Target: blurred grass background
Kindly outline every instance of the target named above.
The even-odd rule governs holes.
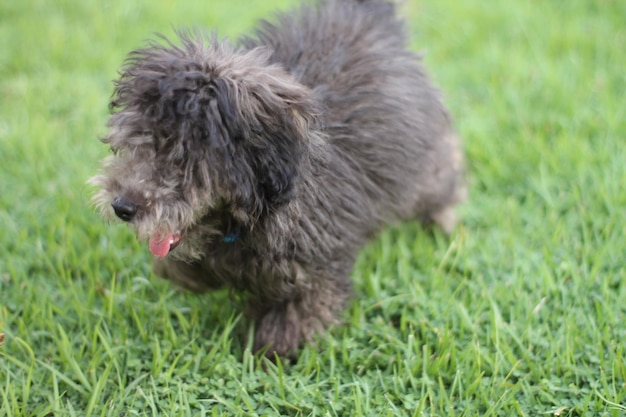
[[[101,1],[0,1],[0,289],[0,332],[6,335],[0,350],[0,416],[269,415],[323,416],[422,415],[452,416],[621,415],[626,414],[626,273],[624,269],[626,185],[626,76],[626,3],[618,0],[496,2],[440,0],[408,0],[399,9],[409,22],[412,48],[424,53],[425,63],[446,97],[467,150],[471,200],[461,208],[463,223],[451,237],[428,233],[413,223],[389,230],[362,252],[353,274],[358,295],[344,317],[347,324],[317,338],[316,346],[305,346],[296,362],[260,367],[244,344],[251,325],[238,314],[240,308],[223,293],[200,297],[178,292],[151,274],[149,253],[123,226],[105,225],[89,206],[90,189],[84,185],[108,150],[98,140],[104,133],[112,82],[126,54],[157,32],[172,35],[175,26],[211,27],[234,40],[273,10],[288,8],[294,1]]]

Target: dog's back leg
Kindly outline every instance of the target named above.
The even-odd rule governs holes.
[[[464,176],[464,164],[463,155],[458,137],[455,132],[450,132],[442,137],[439,149],[434,155],[436,163],[434,174],[425,188],[427,192],[420,196],[418,207],[418,217],[425,224],[436,223],[445,233],[450,233],[455,227],[457,220],[455,206],[467,199],[467,189]]]

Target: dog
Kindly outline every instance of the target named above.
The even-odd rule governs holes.
[[[463,151],[439,90],[432,85],[419,56],[408,49],[404,25],[393,2],[384,0],[323,0],[316,3],[305,2],[271,21],[261,21],[254,35],[242,38],[235,46],[201,30],[178,30],[176,42],[161,36],[129,54],[115,84],[107,135],[102,140],[113,151],[90,182],[96,187],[94,202],[105,218],[125,221],[154,254],[154,273],[196,293],[226,287],[243,294],[247,313],[255,320],[254,350],[271,357],[291,357],[315,334],[338,322],[352,294],[350,275],[360,249],[386,226],[414,218],[425,224],[435,223],[448,232],[456,225],[455,206],[465,198]]]

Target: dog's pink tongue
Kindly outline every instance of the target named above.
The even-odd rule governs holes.
[[[173,233],[169,233],[163,236],[156,234],[152,235],[149,242],[150,252],[151,250],[152,254],[158,257],[165,257],[169,253],[171,244],[173,240]]]

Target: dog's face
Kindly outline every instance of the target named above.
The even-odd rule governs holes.
[[[201,223],[206,223],[212,212],[226,213],[243,226],[251,226],[263,216],[268,215],[290,201],[296,190],[296,181],[305,150],[308,133],[318,111],[313,92],[295,81],[279,67],[267,64],[270,53],[262,50],[235,52],[214,39],[199,35],[181,34],[182,46],[176,46],[167,41],[162,45],[153,43],[148,47],[131,53],[116,85],[111,104],[110,131],[102,141],[108,144],[114,154],[104,160],[102,173],[89,180],[99,188],[93,199],[105,217],[118,218],[130,224],[140,238],[149,240],[152,253],[157,256],[165,256]]]

